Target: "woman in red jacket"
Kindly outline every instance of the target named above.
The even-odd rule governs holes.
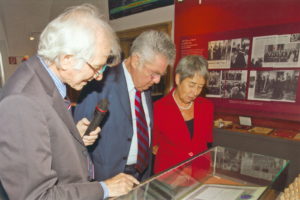
[[[208,147],[213,141],[212,135],[213,121],[213,104],[207,99],[203,97],[199,97],[200,93],[202,92],[208,77],[207,62],[203,57],[195,55],[190,55],[181,59],[176,69],[175,81],[177,86],[168,94],[163,98],[155,102],[154,107],[154,125],[153,144],[157,149],[155,162],[154,165],[154,173],[157,173],[169,168],[191,157],[208,149]]]

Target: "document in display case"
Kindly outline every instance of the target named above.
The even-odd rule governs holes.
[[[245,200],[270,199],[269,197],[265,198],[266,194],[272,187],[274,183],[278,180],[289,164],[288,160],[258,154],[254,153],[241,151],[225,147],[217,146],[206,151],[163,172],[152,177],[139,185],[128,194],[117,198],[123,200],[139,200],[143,199],[152,200],[222,200]]]

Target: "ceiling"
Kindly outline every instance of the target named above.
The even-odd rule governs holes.
[[[29,39],[30,34],[32,33],[37,37],[49,21],[63,11],[66,7],[83,3],[91,3],[98,7],[102,6],[107,5],[106,0],[0,0],[0,22],[2,21],[4,29],[4,34],[6,35],[8,50],[8,55],[17,56],[31,55],[35,54],[36,50],[37,40],[31,41]]]

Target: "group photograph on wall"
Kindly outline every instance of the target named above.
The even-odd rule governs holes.
[[[250,71],[250,79],[248,93],[248,99],[253,100],[273,101],[294,102],[296,101],[296,96],[297,86],[299,75],[299,70],[274,70],[272,71]]]
[[[246,95],[247,72],[247,71],[248,70],[225,70],[221,71],[210,71],[210,76],[207,84],[207,88],[208,90],[206,96],[209,97],[232,98],[230,99],[245,99]]]
[[[208,42],[208,68],[210,69],[214,69],[218,68],[219,69],[240,68],[245,68],[247,65],[248,56],[249,52],[250,40],[247,38],[240,38],[236,39],[224,40],[212,41]]]
[[[253,38],[253,43],[251,61],[251,66],[256,67],[274,67],[278,68],[287,67],[300,67],[299,53],[300,45],[300,39],[299,34],[288,34],[284,35],[276,35],[256,37]]]
[[[300,33],[293,33],[295,34],[272,35],[253,37],[252,42],[252,49],[250,55],[251,40],[248,38],[243,38],[223,40],[216,40],[208,41],[208,46],[207,53],[209,70],[210,76],[207,83],[207,89],[206,96],[216,98],[264,101],[296,102],[296,98],[299,73],[295,68],[300,68],[299,50],[300,48]],[[251,58],[248,64],[249,55]]]
[[[300,57],[300,34],[298,29],[291,30],[293,26],[285,33],[283,26],[256,28],[228,31],[212,34],[193,35],[181,37],[181,44],[179,50],[181,57],[188,53],[191,54],[201,55],[207,58],[209,75],[206,85],[205,96],[209,98],[215,105],[217,111],[230,113],[234,110],[246,115],[253,115],[257,114],[266,117],[275,116],[281,119],[295,119],[295,113],[300,116],[300,110],[295,108],[300,107],[300,90],[299,85]]]

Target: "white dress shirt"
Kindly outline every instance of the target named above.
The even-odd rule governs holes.
[[[125,65],[125,62],[123,62],[122,65],[124,72],[127,85],[128,92],[130,101],[131,112],[132,116],[133,130],[133,137],[131,141],[131,144],[129,153],[127,161],[127,165],[131,165],[136,163],[137,161],[138,148],[137,141],[137,130],[136,121],[135,106],[135,102],[134,104],[136,90],[134,86],[134,84],[132,78]],[[149,142],[150,146],[151,136],[149,133],[151,129],[150,128],[150,120],[149,113],[146,101],[144,92],[141,93],[142,97],[142,101],[143,107],[145,114],[146,119],[148,128]]]

